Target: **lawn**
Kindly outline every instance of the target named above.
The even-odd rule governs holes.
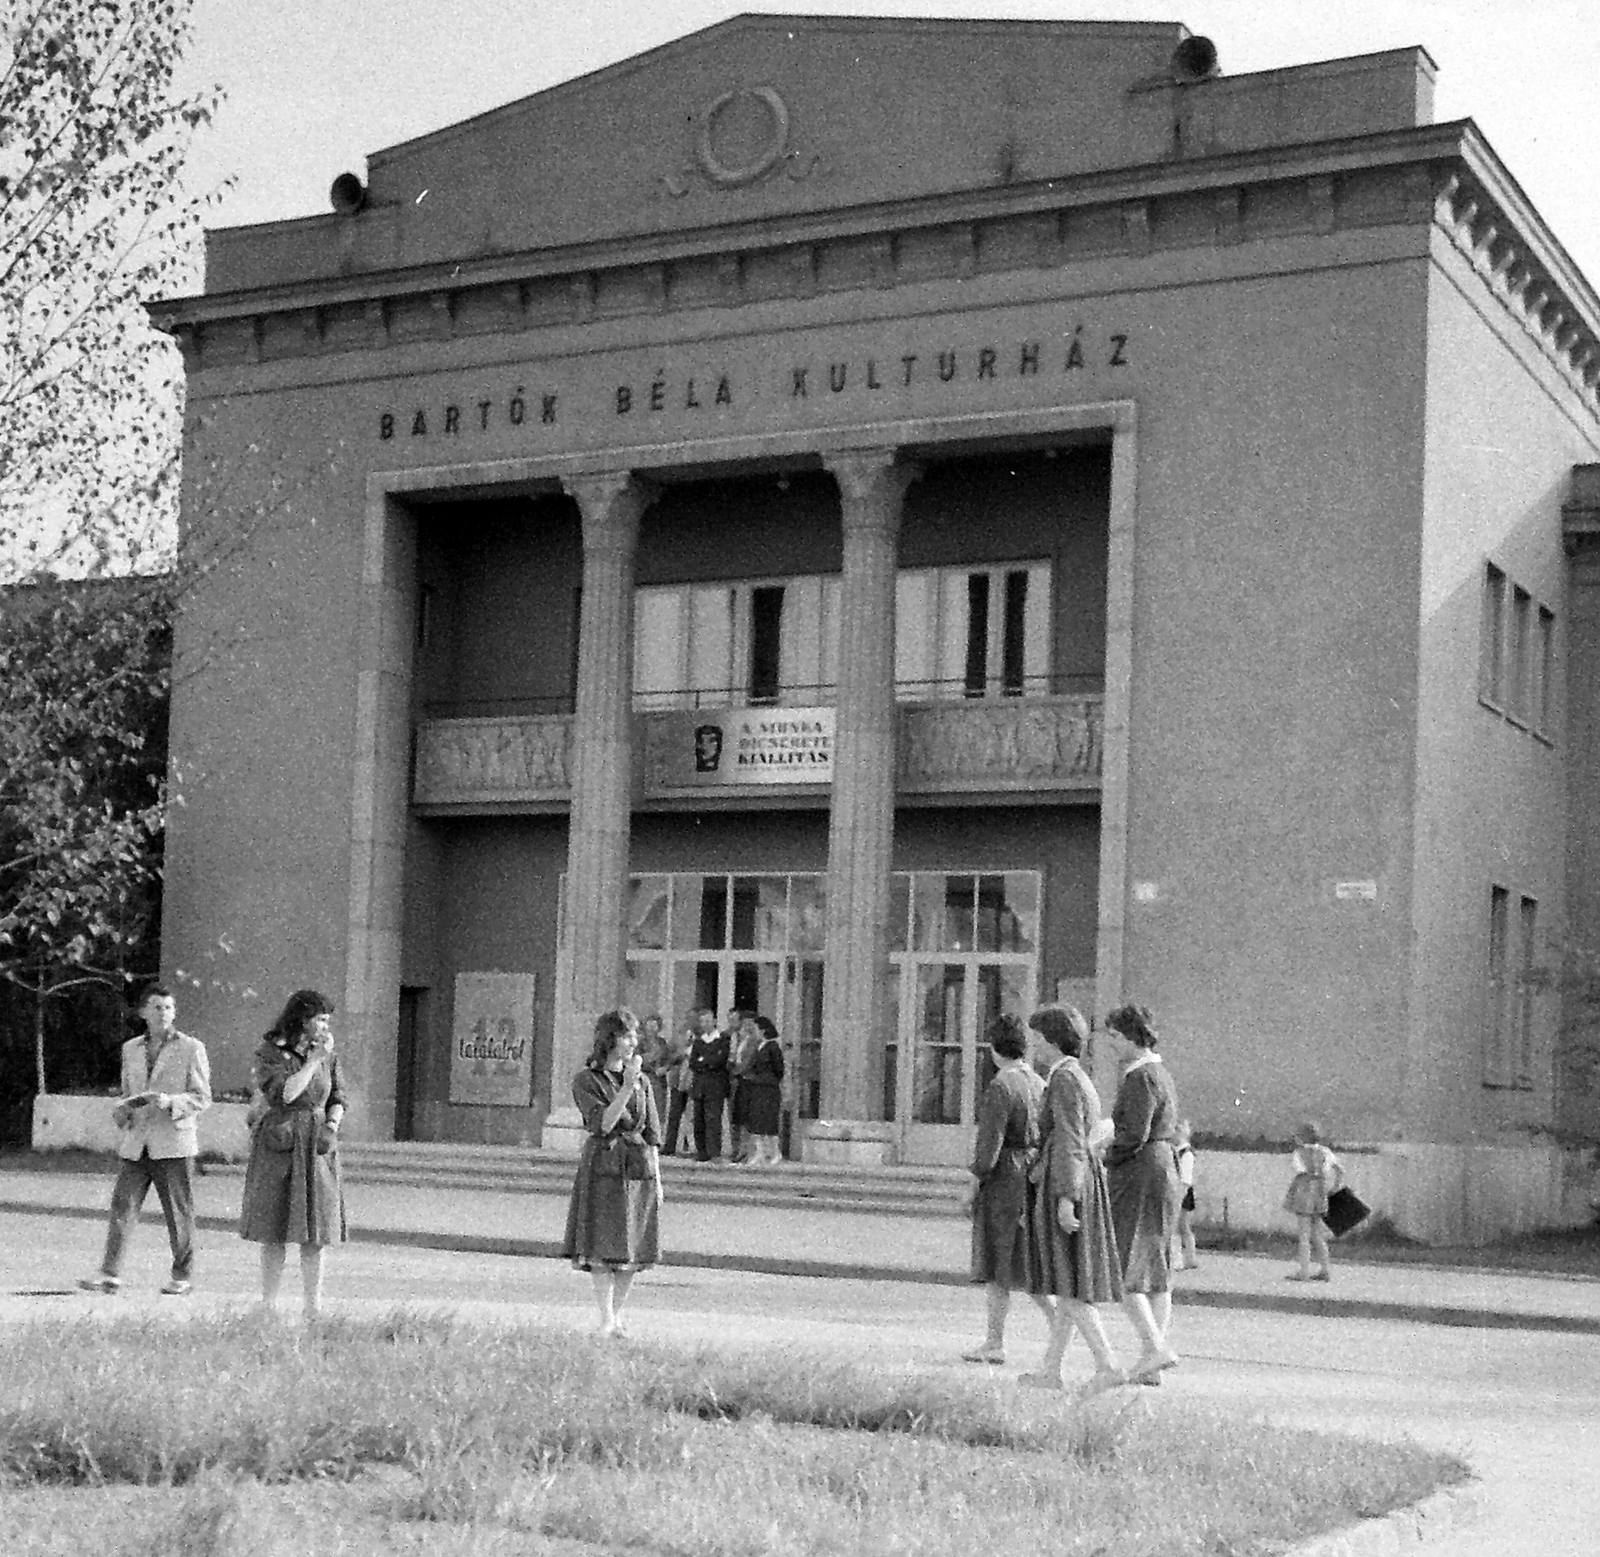
[[[604,1342],[555,1329],[468,1324],[400,1312],[381,1320],[330,1320],[307,1332],[259,1318],[39,1322],[0,1333],[0,1551],[82,1557],[299,1557],[306,1553],[658,1553],[681,1557],[762,1557],[804,1553],[962,1557],[979,1552],[1246,1557],[1407,1503],[1467,1476],[1459,1461],[1407,1444],[1355,1442],[1204,1411],[1151,1391],[1121,1390],[1086,1403],[1022,1391],[1003,1381],[870,1370],[788,1352],[758,1358]]]

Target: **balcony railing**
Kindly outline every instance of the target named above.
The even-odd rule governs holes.
[[[914,796],[1098,792],[1101,772],[1103,698],[1097,694],[970,698],[902,704],[897,711],[897,793]],[[570,802],[572,718],[570,714],[502,715],[459,718],[426,718],[417,726],[412,801],[422,807],[530,806],[550,809]],[[831,764],[794,770],[792,779],[774,786],[770,773],[760,790],[742,783],[732,764],[716,773],[685,776],[680,754],[693,751],[696,732],[707,711],[675,709],[635,713],[636,798],[643,801],[688,793],[721,796],[813,791],[831,782]]]

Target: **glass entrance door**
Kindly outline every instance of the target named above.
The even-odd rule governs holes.
[[[971,1160],[977,1101],[995,1070],[983,1039],[989,1025],[1002,1012],[1025,1014],[1034,1008],[1032,964],[994,961],[979,956],[935,958],[905,957],[898,970],[895,1043],[887,1057],[892,1084],[886,1086],[886,1112],[898,1125],[898,1155],[902,1162],[959,1165]]]

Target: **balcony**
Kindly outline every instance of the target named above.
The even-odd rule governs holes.
[[[897,711],[897,794],[907,797],[1007,796],[1027,794],[1098,795],[1101,779],[1103,698],[1097,694],[901,703]],[[832,706],[810,708],[775,706],[635,712],[636,804],[687,797],[718,798],[794,797],[815,794],[831,785]],[[519,713],[474,717],[428,717],[417,726],[412,802],[423,810],[562,810],[570,801],[572,715]],[[735,755],[746,743],[779,753],[748,765]]]

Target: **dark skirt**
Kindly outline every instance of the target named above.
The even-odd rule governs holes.
[[[737,1096],[740,1126],[748,1133],[764,1137],[779,1135],[781,1123],[781,1087],[777,1082],[767,1083],[741,1078]]]
[[[575,1176],[564,1237],[563,1254],[576,1268],[590,1270],[594,1265],[648,1268],[659,1259],[658,1231],[659,1215],[654,1180],[610,1176],[595,1171],[600,1144],[593,1136],[586,1137]]]
[[[348,1234],[337,1145],[325,1155],[315,1152],[322,1114],[307,1107],[273,1111],[254,1129],[242,1196],[240,1235],[245,1240],[268,1244],[334,1245],[346,1242]],[[292,1145],[286,1151],[269,1150],[268,1141],[281,1139],[285,1130],[292,1131]]]
[[[1063,1233],[1057,1220],[1054,1200],[1042,1185],[1029,1185],[1029,1213],[1030,1256],[1035,1273],[1032,1291],[1097,1305],[1118,1302],[1124,1295],[1106,1176],[1100,1162],[1091,1155],[1087,1164],[1086,1192],[1078,1204],[1079,1228],[1074,1234]]]
[[[1127,1292],[1153,1294],[1170,1290],[1171,1278],[1169,1253],[1182,1194],[1182,1187],[1170,1141],[1153,1141],[1140,1148],[1130,1160],[1105,1170],[1124,1288]]]
[[[1027,1231],[1027,1152],[1014,1149],[1002,1150],[994,1169],[975,1191],[972,1216],[971,1280],[1026,1291],[1032,1284]]]

